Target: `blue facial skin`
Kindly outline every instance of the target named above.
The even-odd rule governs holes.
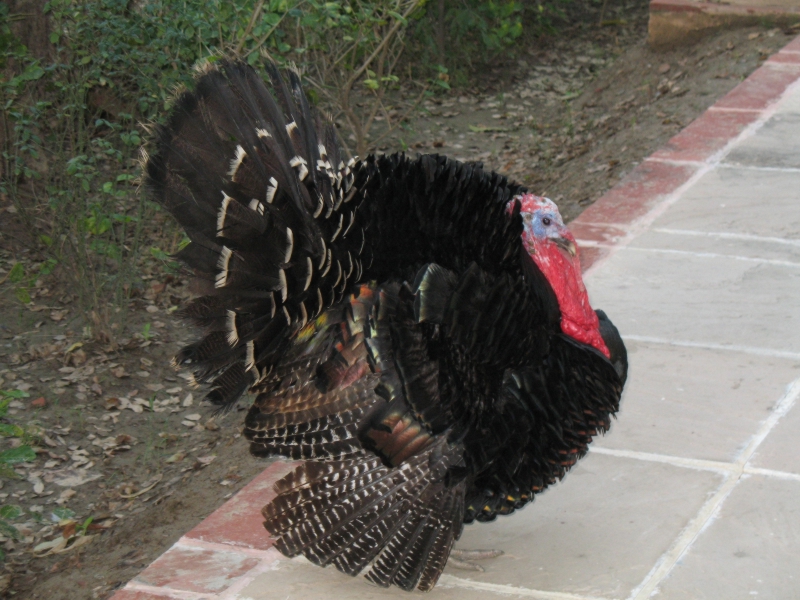
[[[552,211],[540,209],[532,213],[522,213],[523,222],[525,231],[528,235],[540,240],[544,240],[548,238],[555,238],[560,237],[563,226],[560,215]]]

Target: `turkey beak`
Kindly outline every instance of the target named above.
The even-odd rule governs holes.
[[[569,256],[574,258],[577,253],[577,248],[576,244],[574,240],[567,237],[557,237],[552,239],[553,243],[554,243],[561,249],[566,252]]]

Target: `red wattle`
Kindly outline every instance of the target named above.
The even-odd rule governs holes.
[[[541,241],[534,239],[532,258],[548,280],[556,295],[561,312],[561,328],[563,333],[582,343],[592,346],[610,359],[610,353],[599,332],[599,319],[589,303],[588,293],[581,278],[579,254],[576,247],[576,256],[570,256],[549,240]]]

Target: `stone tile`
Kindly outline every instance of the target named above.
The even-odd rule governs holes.
[[[184,537],[210,542],[230,544],[250,548],[265,550],[272,546],[272,541],[264,527],[261,509],[274,498],[273,484],[294,469],[298,462],[279,461],[275,462],[243,488],[232,498],[188,533]]]
[[[690,161],[704,161],[727,144],[758,118],[760,113],[756,111],[749,112],[710,110],[704,113],[653,154],[653,158]]]
[[[600,247],[590,247],[581,247],[579,256],[582,272],[585,272],[596,263],[607,256],[609,253],[609,249]]]
[[[755,71],[751,75],[722,98],[715,103],[714,108],[730,108],[755,110],[762,110],[779,99],[786,89],[790,85],[800,77],[800,68],[792,68],[788,65],[773,66],[765,65]]]
[[[109,600],[164,600],[173,597],[166,593],[157,595],[139,590],[134,590],[122,589],[115,593]]]
[[[261,558],[238,552],[176,545],[163,554],[132,581],[140,584],[177,590],[204,593],[218,593],[224,591],[234,582],[261,562]]]
[[[786,600],[797,598],[800,587],[800,570],[797,565],[800,552],[800,483],[752,476],[740,482],[722,506],[720,512],[659,587],[661,591],[652,597],[658,600],[709,600],[751,598]]]
[[[277,561],[271,571],[256,576],[253,581],[236,596],[242,600],[283,600],[287,598],[315,600],[326,598],[346,598],[356,600],[373,600],[423,597],[418,594],[411,596],[396,588],[384,589],[373,584],[362,577],[353,578],[339,572],[333,567],[321,568],[312,564],[302,557],[292,559],[284,559]],[[521,598],[515,594],[500,595],[482,590],[479,591],[450,586],[443,580],[434,589],[424,595],[425,599],[436,600],[440,599],[483,600],[490,598]]]
[[[487,524],[477,524],[467,527],[457,546],[461,548],[496,548],[506,551],[502,557],[482,562],[486,573],[470,573],[449,568],[445,571],[463,579],[544,590],[617,598],[625,598],[641,581],[705,502],[708,494],[720,484],[721,478],[715,474],[653,463],[589,453],[562,482],[538,497],[535,502],[518,513]]]
[[[783,241],[779,239],[771,240],[766,238],[750,239],[740,237],[734,232],[716,232],[712,234],[704,232],[685,232],[685,230],[665,228],[665,230],[656,229],[649,231],[633,240],[627,248],[645,250],[664,250],[710,254],[714,254],[760,260],[786,262],[796,264],[800,267],[800,240]]]
[[[796,403],[794,407],[780,421],[758,448],[753,458],[749,461],[749,465],[764,468],[800,474],[800,452],[798,452],[798,439],[800,439],[800,403]],[[800,366],[796,366],[795,374],[800,377]]]
[[[628,230],[624,227],[612,225],[591,223],[580,217],[567,224],[569,228],[583,249],[581,242],[592,242],[607,245],[613,245],[626,236]]]
[[[713,232],[730,232],[800,240],[800,205],[797,201],[797,195],[800,188],[800,173],[765,171],[729,167],[715,169],[702,177],[672,206],[653,223],[653,228],[669,228]]]
[[[627,341],[630,367],[629,376],[617,420],[613,422],[610,432],[594,443],[600,447],[629,450],[708,460],[732,462],[757,429],[761,422],[769,416],[770,410],[784,394],[786,383],[800,375],[800,360],[795,361],[750,355],[742,353],[678,347],[632,341]],[[800,434],[800,424],[795,431]]]
[[[600,224],[628,224],[644,215],[689,179],[695,171],[696,167],[649,161],[645,161],[637,167],[617,185],[585,210],[580,217],[581,222]]]
[[[800,53],[781,51],[771,56],[767,61],[767,64],[800,64]]]
[[[726,157],[725,162],[731,164],[747,165],[765,167],[800,168],[800,114],[789,112],[775,114],[752,136],[741,142]]]
[[[632,250],[621,250],[604,262],[602,271],[590,271],[585,279],[593,307],[605,310],[624,336],[628,334],[699,343],[757,347],[792,353],[800,353],[800,301],[800,269],[724,258],[644,252]]]
[[[789,43],[781,50],[783,51],[800,52],[800,36],[797,36]]]

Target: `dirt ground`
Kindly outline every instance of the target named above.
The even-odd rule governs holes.
[[[0,390],[23,390],[28,396],[13,400],[2,423],[25,427],[36,448],[36,460],[13,466],[20,477],[0,479],[0,505],[20,505],[23,513],[9,521],[22,537],[0,536],[6,557],[0,577],[0,595],[16,598],[66,599],[107,598],[267,465],[249,456],[240,432],[244,409],[215,419],[201,392],[168,366],[171,355],[193,335],[170,314],[191,297],[187,280],[158,271],[146,275],[146,293],[131,302],[125,331],[119,331],[115,350],[83,338],[84,319],[68,291],[39,285],[30,304],[22,306],[7,283],[0,286]],[[515,59],[476,77],[474,84],[433,100],[382,150],[443,153],[465,160],[479,160],[554,199],[571,220],[646,157],[759,66],[762,61],[789,41],[791,32],[759,27],[718,33],[693,46],[665,53],[652,52],[645,44],[647,14],[643,2],[634,7],[619,7],[608,27],[578,26],[557,39],[539,40]],[[33,260],[6,231],[15,216],[7,203],[0,205],[0,281],[18,260]],[[50,554],[59,539],[70,540],[64,552]],[[3,449],[23,443],[20,437],[4,438]]]

